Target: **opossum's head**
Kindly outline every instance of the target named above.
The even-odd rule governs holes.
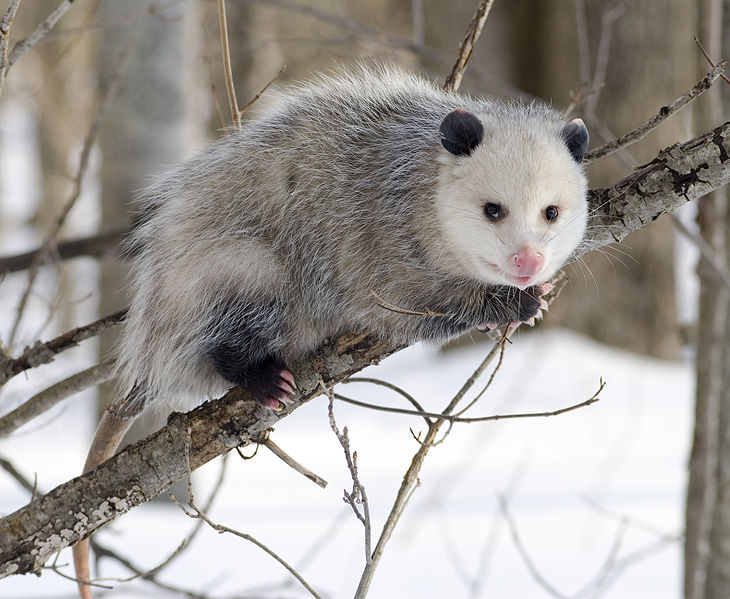
[[[445,117],[440,128],[442,145],[441,170],[436,208],[440,228],[449,252],[467,273],[491,284],[505,284],[524,288],[546,281],[568,260],[583,238],[587,220],[586,180],[580,165],[588,144],[588,132],[580,118],[564,124],[548,114],[526,108],[522,111],[514,110],[479,116],[462,109],[456,109]]]

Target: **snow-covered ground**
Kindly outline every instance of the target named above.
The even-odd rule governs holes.
[[[584,400],[595,392],[602,376],[607,384],[598,403],[560,416],[458,425],[428,457],[417,489],[388,547],[372,587],[370,597],[550,597],[520,555],[498,503],[504,497],[525,551],[540,577],[564,597],[602,581],[593,597],[680,597],[680,542],[670,540],[681,531],[685,466],[691,427],[692,376],[689,365],[654,361],[606,348],[564,330],[546,330],[516,337],[492,388],[472,411],[481,415],[553,410]],[[252,461],[230,457],[224,485],[209,515],[218,522],[252,534],[294,565],[324,597],[351,597],[363,565],[363,529],[343,503],[342,490],[351,487],[342,452],[328,425],[326,401],[319,397],[280,423],[272,438],[290,454],[330,482],[323,491],[262,449]],[[370,503],[375,532],[379,530],[417,445],[410,432],[422,430],[420,419],[370,411],[338,402],[335,414],[340,427],[348,426]],[[161,577],[172,585],[209,592],[214,596],[241,595],[289,580],[285,571],[257,548],[241,539],[205,530]],[[0,454],[12,458],[26,474],[38,473],[38,486],[47,489],[77,473],[91,432],[88,399],[79,398],[0,445]],[[369,373],[402,386],[430,410],[439,410],[481,360],[486,344],[442,353],[418,346],[390,358]],[[167,503],[139,507],[97,537],[148,569],[165,559],[194,524],[176,507]],[[48,571],[41,577],[13,577],[0,581],[1,597],[57,597],[73,594],[73,584]],[[3,472],[0,476],[0,511],[6,513],[22,505],[28,496]],[[354,384],[340,387],[341,392],[384,404],[403,406],[401,400],[374,387]],[[116,583],[114,597],[132,598],[166,595],[144,582]],[[221,465],[218,460],[195,473],[199,503],[203,503]],[[294,584],[270,597],[305,597],[307,593]],[[128,576],[125,572],[105,562],[103,576]],[[65,552],[58,563],[70,562]]]

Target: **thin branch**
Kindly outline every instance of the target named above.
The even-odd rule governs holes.
[[[709,64],[714,68],[716,67],[716,63],[712,59],[701,43],[698,37],[693,35],[693,40],[700,50]],[[726,83],[730,84],[730,79],[724,73],[720,76]]]
[[[0,96],[1,96],[4,83],[10,64],[8,59],[9,39],[10,31],[21,0],[11,0],[9,3],[5,13],[0,21]]]
[[[368,383],[387,388],[395,392],[400,395],[413,405],[416,411],[423,413],[425,411],[420,403],[411,395],[401,388],[387,381],[371,377],[351,377],[341,382],[342,384],[357,383]],[[430,424],[428,418],[426,418],[426,424]]]
[[[229,527],[215,523],[200,509],[192,502],[188,504],[192,511],[188,510],[183,506],[173,497],[171,497],[172,501],[178,505],[183,512],[189,517],[195,519],[201,519],[212,528],[220,533],[229,533],[239,537],[252,543],[261,549],[274,559],[288,571],[293,577],[297,579],[310,594],[317,599],[322,599],[320,595],[307,583],[297,571],[272,550],[264,544],[252,536]]]
[[[532,560],[522,542],[515,523],[507,507],[505,498],[499,495],[498,499],[501,513],[508,525],[515,546],[523,561],[534,580],[546,591],[550,594],[561,599],[569,599],[557,590],[543,577]]]
[[[527,413],[505,414],[477,417],[468,417],[458,416],[465,410],[462,410],[455,415],[423,411],[418,411],[378,405],[349,398],[335,393],[334,398],[350,404],[378,411],[415,416],[453,423],[474,423],[510,419],[533,418],[551,417],[561,415],[593,404],[600,400],[600,395],[606,384],[601,378],[598,390],[588,399],[556,410]]]
[[[285,452],[268,437],[262,444],[286,464],[322,488],[327,486],[327,481],[299,463]]]
[[[6,363],[0,365],[0,385],[19,373],[34,367],[51,362],[57,354],[77,345],[84,340],[98,335],[110,328],[117,325],[123,321],[127,313],[127,309],[123,309],[111,315],[104,317],[84,326],[78,327],[46,342],[38,341],[31,346],[26,348],[20,356]]]
[[[122,252],[120,246],[129,231],[120,229],[96,234],[90,236],[58,242],[55,247],[55,258],[59,260],[68,260],[83,256],[97,257],[102,256],[119,256]],[[45,248],[40,248],[28,252],[0,258],[0,273],[8,273],[21,271],[30,268],[34,262],[41,259]]]
[[[277,74],[255,95],[238,113],[239,117],[239,126],[241,117],[245,114],[255,102],[257,102],[273,83],[284,73],[286,69],[286,65],[282,65]]]
[[[108,360],[71,376],[47,388],[31,397],[18,407],[0,418],[0,439],[9,435],[14,431],[54,406],[64,399],[76,393],[110,379],[114,373],[114,360]]]
[[[328,414],[330,426],[343,450],[353,484],[351,493],[344,491],[344,499],[351,507],[355,515],[363,525],[365,550],[366,570],[372,566],[372,548],[371,544],[372,530],[369,507],[366,491],[359,479],[357,464],[357,452],[351,452],[347,426],[341,433],[336,424],[334,416],[334,395],[331,389],[326,386],[320,377],[320,387],[329,400],[328,407]],[[361,596],[358,591],[355,596],[357,598]],[[358,506],[358,504],[362,506],[362,512]]]
[[[595,117],[595,110],[599,100],[601,91],[603,87],[609,62],[609,57],[614,23],[618,20],[625,11],[625,7],[621,4],[617,4],[603,13],[601,20],[601,30],[596,57],[596,63],[592,81],[586,95],[586,104],[585,108],[587,116],[593,120]]]
[[[0,467],[6,472],[24,489],[32,494],[36,494],[36,484],[31,482],[17,470],[12,462],[5,458],[0,456]]]
[[[374,303],[379,307],[389,311],[406,315],[425,317],[426,316],[446,316],[446,313],[437,312],[426,309],[422,311],[412,311],[398,306],[384,299],[374,291],[372,289],[370,293],[377,301]]]
[[[721,75],[726,67],[726,62],[717,65],[687,92],[668,105],[661,107],[657,113],[640,126],[612,141],[586,153],[584,162],[589,163],[617,151],[625,148],[642,139],[671,115],[677,112],[710,88]]]
[[[218,9],[222,55],[225,81],[233,125],[235,129],[240,129],[241,125],[241,112],[238,107],[233,77],[229,43],[228,38],[225,0],[218,0]]]
[[[8,59],[8,66],[12,66],[20,57],[24,53],[46,36],[60,19],[72,6],[74,0],[63,0],[55,10],[51,12],[47,18],[37,26],[35,30],[26,38],[16,43]]]
[[[452,69],[443,86],[446,91],[453,92],[459,89],[465,69],[493,4],[494,0],[481,0],[471,21],[468,26],[463,40],[460,45],[457,59]]]
[[[489,389],[502,365],[508,339],[506,334],[502,339],[498,361],[487,382],[480,392],[463,408],[457,412],[456,416],[460,416],[470,409],[484,394]]]

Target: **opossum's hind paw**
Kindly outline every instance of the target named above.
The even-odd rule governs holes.
[[[249,374],[246,387],[258,401],[265,406],[277,411],[281,410],[293,401],[292,396],[296,394],[297,388],[293,375],[277,361],[272,360],[263,364]]]

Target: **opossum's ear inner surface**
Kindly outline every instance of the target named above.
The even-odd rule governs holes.
[[[457,156],[468,155],[481,143],[484,133],[484,129],[480,120],[472,113],[464,109],[458,108],[448,114],[441,123],[439,129],[442,144],[446,150]]]
[[[562,137],[566,144],[571,155],[576,162],[580,163],[587,149],[589,141],[589,135],[586,127],[581,118],[575,118],[565,125],[562,130]]]

